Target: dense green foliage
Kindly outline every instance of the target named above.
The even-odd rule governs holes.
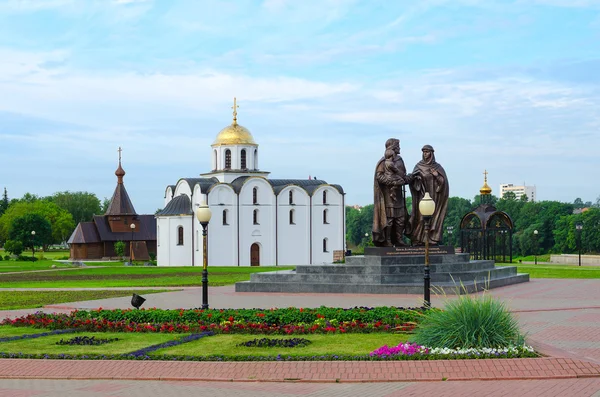
[[[101,205],[100,201],[95,194],[86,192],[72,192],[66,191],[64,192],[58,192],[49,197],[48,200],[53,202],[70,213],[72,216],[75,223],[93,221],[93,216],[101,214]]]
[[[48,245],[52,240],[52,229],[49,221],[43,216],[37,213],[29,213],[22,216],[15,218],[11,224],[9,232],[9,236],[10,240],[20,242],[23,247],[27,247],[33,250],[35,246]]]
[[[510,216],[514,224],[513,235],[513,255],[530,255],[546,253],[574,253],[578,251],[578,243],[580,238],[582,253],[600,253],[600,203],[583,203],[581,199],[576,199],[573,204],[554,201],[547,201],[529,202],[526,197],[517,198],[514,194],[508,194],[503,198],[499,199],[492,195],[492,202],[498,211],[504,211]],[[368,205],[358,209],[351,207],[346,207],[346,237],[348,245],[363,247],[370,242],[373,217],[373,205]],[[449,197],[447,216],[444,222],[444,244],[452,245],[456,247],[460,246],[460,222],[463,216],[476,208],[480,203],[480,196],[476,196],[473,201],[458,197]],[[584,225],[580,236],[577,232],[575,226],[579,221]],[[586,210],[579,213],[574,213],[574,209],[580,209],[585,205]],[[535,230],[539,231],[537,235],[533,234]],[[452,233],[448,233],[450,226]],[[411,207],[409,203],[409,213]]]
[[[77,223],[92,220],[94,215],[103,213],[100,201],[93,193],[83,192],[58,192],[48,197],[39,197],[33,194],[27,193],[20,199],[13,199],[9,201],[6,189],[4,189],[4,193],[0,202],[0,245],[8,239],[9,232],[16,218],[33,213],[43,216],[51,224],[51,241],[43,244],[64,243],[73,232]]]
[[[455,349],[456,348],[496,348],[508,346],[517,346],[523,344],[524,339],[519,330],[518,322],[507,309],[504,303],[488,295],[478,296],[461,295],[457,299],[448,301],[442,311],[432,311],[426,314],[416,327],[415,333],[409,340],[423,346]]]

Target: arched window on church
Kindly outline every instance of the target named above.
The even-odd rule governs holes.
[[[323,193],[323,204],[327,204],[327,190],[324,190]]]
[[[222,224],[224,225],[228,225],[228,211],[226,208],[224,211],[223,209],[222,220]]]
[[[231,169],[231,152],[228,148],[225,152],[225,169]]]
[[[258,215],[258,211],[256,208],[253,212],[253,223],[254,225],[258,225],[259,223]]]
[[[254,205],[258,204],[258,187],[254,187],[253,190],[253,203]]]
[[[290,225],[294,225],[295,223],[294,219],[295,211],[294,209],[291,209],[289,213],[289,223]]]
[[[293,197],[293,190],[290,190],[289,193],[289,203],[290,205],[294,204]]]
[[[241,151],[241,169],[246,170],[247,168],[246,151],[247,150],[243,149]]]
[[[254,151],[254,169],[257,170],[258,170],[258,153],[256,148]]]
[[[329,239],[325,238],[323,240],[323,252],[328,252],[328,240]]]
[[[177,245],[184,245],[184,230],[183,226],[179,226],[178,229],[178,241]]]
[[[213,153],[213,170],[216,170],[218,168],[217,157],[217,150],[214,150]]]
[[[326,208],[323,212],[323,224],[327,224],[329,223],[328,220],[328,211]]]

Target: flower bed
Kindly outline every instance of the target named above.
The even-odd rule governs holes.
[[[370,353],[370,357],[400,359],[472,359],[495,358],[509,358],[538,357],[538,355],[531,346],[524,345],[522,346],[512,346],[501,348],[459,348],[455,349],[443,348],[430,348],[412,343],[402,343],[396,346],[390,347],[385,345]]]
[[[17,326],[31,326],[54,329],[76,329],[86,331],[149,332],[159,332],[178,333],[210,331],[214,333],[285,334],[336,333],[411,332],[423,314],[423,308],[379,307],[375,308],[359,307],[348,309],[322,307],[315,309],[294,308],[280,309],[237,309],[219,310],[215,309],[167,310],[158,309],[136,310],[110,310],[76,311],[69,314],[49,314],[41,312],[24,316],[13,320],[5,319],[1,324]]]

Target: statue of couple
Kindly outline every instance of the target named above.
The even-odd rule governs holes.
[[[443,223],[446,214],[449,191],[448,181],[445,171],[441,165],[435,161],[434,148],[428,144],[422,147],[422,160],[415,165],[412,173],[407,173],[405,165],[400,153],[400,143],[398,139],[391,138],[386,141],[386,150],[383,158],[377,163],[374,180],[374,204],[373,241],[376,247],[407,246],[404,240],[405,234],[411,241],[412,245],[423,245],[427,237],[430,244],[438,244],[442,241]],[[427,191],[436,204],[435,211],[431,218],[429,235],[426,237],[425,224],[417,206]],[[410,218],[406,206],[406,185],[409,185],[412,198],[412,209]]]

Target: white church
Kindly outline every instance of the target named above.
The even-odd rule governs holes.
[[[157,213],[157,261],[159,266],[203,266],[202,227],[194,215],[197,207],[206,201],[212,213],[208,228],[208,266],[261,266],[296,265],[331,263],[333,259],[333,251],[345,250],[345,212],[344,193],[341,186],[314,179],[268,179],[269,172],[259,170],[259,148],[249,130],[237,123],[237,106],[234,98],[233,122],[218,133],[211,150],[212,171],[193,178],[182,178],[174,185],[167,186],[165,193],[165,208]]]

